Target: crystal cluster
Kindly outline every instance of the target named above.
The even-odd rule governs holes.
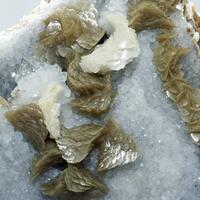
[[[35,151],[22,136],[20,132],[16,131],[8,122],[4,115],[9,110],[16,111],[25,105],[36,104],[41,100],[41,104],[46,101],[49,106],[44,109],[48,113],[51,109],[58,111],[42,117],[42,125],[52,130],[49,126],[48,120],[54,120],[53,127],[59,127],[54,119],[59,118],[63,127],[60,133],[74,141],[73,135],[69,132],[76,130],[75,134],[79,135],[78,128],[87,124],[103,124],[102,118],[84,117],[72,111],[71,106],[74,100],[81,98],[89,98],[105,87],[103,75],[87,74],[86,76],[97,89],[89,88],[87,82],[81,82],[82,72],[80,66],[76,66],[75,71],[71,71],[71,74],[67,74],[60,69],[57,60],[70,52],[61,45],[51,48],[52,57],[45,57],[44,61],[35,56],[35,47],[40,39],[38,35],[47,28],[43,23],[45,19],[64,5],[74,7],[78,1],[60,0],[53,0],[48,3],[43,0],[33,18],[27,17],[19,30],[15,28],[11,31],[0,33],[0,62],[1,84],[0,95],[9,100],[9,109],[5,100],[0,100],[0,146],[1,150],[0,157],[0,174],[2,178],[0,182],[0,199],[5,200],[21,199],[40,200],[49,199],[38,190],[40,183],[48,182],[41,187],[43,194],[53,194],[70,195],[74,192],[84,192],[91,188],[91,195],[105,193],[108,189],[97,179],[93,179],[93,175],[80,166],[69,165],[67,169],[59,168],[47,172],[33,183],[30,182],[29,172],[33,179],[44,173],[49,167],[54,167],[54,163],[63,165],[63,153],[62,144],[66,145],[69,139],[56,142],[60,145],[60,149],[49,141],[42,153],[38,152],[30,170],[31,161],[34,156]],[[95,150],[91,153],[87,150],[83,152],[82,158],[89,153],[83,164],[91,171],[95,172],[98,165],[99,171],[104,171],[105,166],[111,168],[120,163],[120,158],[125,158],[123,151],[126,151],[128,143],[134,150],[135,146],[129,138],[134,138],[139,147],[140,156],[133,165],[128,165],[121,169],[112,170],[107,172],[103,179],[109,189],[109,193],[99,199],[110,200],[127,200],[131,199],[168,200],[176,199],[183,200],[198,200],[200,196],[200,178],[199,147],[194,146],[187,133],[185,125],[180,118],[180,114],[163,91],[163,85],[153,60],[155,48],[159,47],[156,38],[159,30],[145,30],[137,33],[138,42],[141,50],[140,56],[136,58],[123,70],[112,73],[112,91],[117,91],[110,103],[109,117],[113,118],[118,122],[119,126],[108,126],[113,123],[107,119],[106,131],[118,133],[118,138],[107,138],[108,143],[101,143],[100,147],[106,150],[99,159],[101,162],[97,163],[98,155]],[[181,12],[177,10],[170,17],[173,21],[175,34],[174,45],[179,45],[185,48],[189,48],[190,52],[182,59],[180,68],[184,73],[184,77],[192,87],[199,87],[199,60],[194,45],[186,30],[188,25]],[[93,5],[89,11],[96,7],[99,13],[97,22],[108,34],[112,33],[104,16],[104,12],[116,13],[123,16],[127,14],[127,1],[119,0],[111,0],[107,1],[91,1]],[[101,134],[101,127],[97,126],[94,137],[88,137],[89,144],[88,149],[92,148]],[[81,48],[73,47],[82,56],[89,53],[82,42],[86,35],[75,43],[83,44]],[[120,134],[124,131],[128,133],[125,145],[120,147],[114,144],[119,140],[123,143]],[[172,0],[170,6],[163,7],[165,1],[154,1],[161,2],[159,8],[167,12],[174,9]],[[54,85],[64,89],[55,91],[53,99],[49,98],[48,92]],[[117,153],[119,159],[112,163],[105,161],[113,152]],[[76,183],[83,182],[81,186],[69,181],[71,176],[78,178],[88,177]],[[85,19],[91,12],[81,14]],[[52,30],[59,28],[59,23],[57,27],[48,27]],[[67,81],[68,87],[65,82],[68,77],[74,78]],[[73,148],[77,148],[78,143],[74,142]],[[55,65],[50,64],[45,61],[53,61]],[[134,161],[136,157],[132,156],[128,158]],[[90,21],[85,21],[86,25],[91,25]],[[55,163],[49,162],[53,156]],[[82,200],[85,196],[75,197]],[[78,82],[80,87],[74,87]],[[138,156],[135,152],[130,155]],[[75,84],[73,83],[75,77],[77,78]],[[132,4],[137,1],[128,1]],[[71,54],[72,61],[75,58]],[[36,123],[31,120],[32,125]]]

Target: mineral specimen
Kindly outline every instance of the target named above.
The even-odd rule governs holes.
[[[24,18],[19,25],[0,34],[0,70],[1,74],[0,81],[1,86],[0,95],[7,99],[10,105],[0,107],[0,145],[1,149],[0,158],[0,174],[2,178],[0,182],[0,198],[8,200],[19,199],[41,200],[48,199],[37,190],[37,185],[45,181],[41,188],[42,192],[47,195],[59,199],[83,200],[96,199],[97,192],[101,194],[105,191],[93,188],[84,192],[72,192],[67,189],[65,179],[65,171],[60,171],[65,167],[70,166],[70,172],[76,179],[68,180],[70,190],[82,190],[80,183],[88,180],[82,177],[83,171],[81,165],[72,166],[67,163],[54,167],[37,180],[36,188],[28,178],[30,163],[35,152],[18,131],[11,126],[4,116],[5,112],[16,109],[31,103],[37,104],[39,99],[43,98],[49,85],[54,84],[61,85],[64,93],[56,101],[60,106],[60,123],[68,130],[83,124],[102,123],[105,114],[99,118],[81,116],[71,110],[69,103],[73,98],[85,97],[90,98],[97,93],[101,94],[105,87],[89,91],[70,88],[72,93],[65,83],[70,63],[74,60],[74,50],[82,56],[90,54],[96,50],[96,44],[92,42],[95,35],[89,34],[74,40],[73,44],[62,41],[58,46],[55,36],[55,41],[46,46],[44,50],[49,57],[44,60],[35,56],[34,46],[40,42],[38,38],[39,33],[45,30],[48,34],[43,37],[47,39],[51,34],[55,35],[61,33],[61,22],[51,20],[44,28],[43,20],[64,8],[73,9],[80,19],[82,25],[87,26],[85,30],[90,30],[93,22],[98,24],[106,30],[106,35],[98,43],[99,47],[109,41],[113,34],[113,28],[107,22],[105,13],[120,15],[126,18],[127,11],[126,0],[91,1],[83,0],[77,4],[77,0],[52,0],[50,1],[42,1],[39,7],[32,12],[31,16]],[[110,170],[104,174],[104,180],[110,191],[108,195],[102,196],[100,200],[121,200],[134,199],[146,200],[199,199],[199,149],[189,139],[184,126],[176,109],[163,92],[160,78],[156,72],[157,68],[152,60],[155,48],[158,44],[155,38],[156,33],[161,31],[148,29],[137,33],[137,38],[139,42],[141,52],[139,56],[123,70],[112,72],[112,86],[117,92],[108,114],[118,122],[129,135],[125,135],[136,140],[142,156],[133,163],[122,169]],[[177,99],[187,99],[189,109],[180,108],[184,120],[193,119],[198,116],[198,92],[195,88],[199,88],[199,61],[194,46],[187,32],[187,23],[182,14],[182,10],[177,10],[169,17],[170,12],[175,9],[176,0],[165,1],[161,0],[143,0],[154,4],[164,11],[166,16],[172,19],[174,26],[174,32],[167,32],[159,38],[159,47],[165,43],[168,50],[168,42],[173,39],[171,49],[180,55],[167,58],[174,60],[169,63],[177,63],[182,78],[179,82],[180,90],[184,89],[179,98],[171,92],[166,94]],[[98,149],[94,149],[83,161],[83,165],[94,173],[96,173]],[[187,127],[194,141],[199,142],[199,120],[192,120],[191,124],[187,123]],[[46,138],[44,150],[35,156],[45,154],[41,157],[42,165],[48,166],[48,152],[44,153],[50,139]],[[95,147],[101,147],[108,134],[105,134],[95,140]],[[104,86],[108,85],[104,80],[104,74],[92,74],[101,79]],[[169,89],[175,85],[173,81],[163,89]],[[100,28],[95,25],[90,32],[94,33]],[[22,67],[24,60],[30,63]],[[64,153],[55,147],[57,153]],[[185,55],[186,49],[190,49],[189,53]],[[12,95],[9,93],[16,87]],[[75,81],[76,75],[71,77]],[[92,176],[96,184],[96,177]],[[77,174],[81,175],[81,181],[79,175],[77,180]],[[181,58],[181,62],[175,62]],[[196,33],[194,38],[198,39]],[[188,102],[189,98],[194,100]],[[89,185],[93,186],[90,180]],[[87,40],[91,35],[91,40]],[[43,159],[47,155],[47,160]],[[174,101],[176,105],[180,104]]]

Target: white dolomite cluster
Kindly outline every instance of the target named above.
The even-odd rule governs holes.
[[[134,58],[138,57],[140,53],[140,49],[135,31],[131,28],[128,27],[128,22],[125,16],[120,14],[110,13],[105,13],[105,21],[113,28],[113,32],[109,38],[104,44],[97,46],[95,50],[91,54],[82,57],[80,64],[83,71],[91,73],[95,73],[100,72],[104,73],[108,71],[117,71],[124,68],[128,63],[132,62]]]
[[[125,51],[124,56],[126,57],[120,65],[116,65],[117,60],[109,61],[110,56],[101,57],[101,61],[97,55],[100,50],[96,49],[93,64],[95,71],[102,70],[99,64],[110,64],[109,70],[118,69],[132,60],[130,53],[136,57],[135,61],[129,64],[123,72],[115,72],[113,78],[113,85],[118,91],[109,114],[130,134],[135,138],[139,148],[140,156],[136,163],[127,166],[119,170],[112,170],[107,173],[104,179],[110,190],[108,195],[99,200],[200,200],[200,155],[199,148],[193,145],[177,110],[166,96],[162,89],[162,84],[152,61],[154,49],[156,45],[156,31],[143,31],[137,35],[139,46],[136,48],[135,32],[122,28],[123,31],[114,31],[111,37],[99,49],[104,48],[108,54],[113,56],[122,55],[121,50],[118,55],[114,50],[119,47],[119,43],[114,44],[114,37],[117,42],[125,36],[126,44],[130,46],[130,51]],[[57,65],[51,65],[38,61],[34,56],[33,49],[39,33],[43,28],[41,18],[54,10],[53,6],[71,2],[67,0],[52,0],[52,7],[42,0],[42,4],[46,9],[41,11],[41,14],[29,21],[25,27],[14,33],[0,33],[0,95],[4,97],[11,97],[11,106],[16,107],[32,102],[39,103],[46,115],[46,123],[53,132],[60,134],[53,129],[60,126],[57,121],[58,117],[64,126],[71,127],[90,122],[96,120],[82,117],[72,112],[69,104],[72,94],[65,84],[66,76]],[[48,200],[49,198],[42,196],[38,188],[40,183],[48,180],[57,175],[59,170],[54,170],[46,173],[44,177],[32,184],[29,178],[29,169],[34,153],[33,148],[23,139],[22,134],[14,130],[5,118],[4,113],[8,107],[0,105],[0,200],[7,200]],[[182,62],[183,70],[188,81],[194,86],[199,87],[200,61],[196,54],[196,50],[186,30],[187,24],[178,10],[172,17],[175,24],[178,37],[176,42],[187,48],[190,48],[190,52]],[[121,14],[127,12],[123,0],[117,0],[118,4],[113,4],[114,0],[109,0],[106,4],[93,1],[103,13],[108,10],[113,12],[107,18],[116,30],[120,23],[125,23],[125,16],[120,17],[116,22],[116,10],[120,10]],[[95,152],[91,157],[86,159],[95,166],[96,160]],[[53,96],[49,96],[50,90],[54,90]],[[129,39],[129,32],[133,35]],[[113,47],[113,55],[110,53]],[[27,60],[25,64],[21,60]],[[107,42],[111,45],[106,47]],[[118,77],[117,82],[114,76]],[[48,106],[43,107],[44,103]],[[131,40],[133,44],[129,44]]]

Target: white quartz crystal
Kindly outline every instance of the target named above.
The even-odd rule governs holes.
[[[111,70],[117,71],[124,68],[128,63],[132,62],[134,58],[138,57],[140,53],[140,48],[137,39],[137,37],[134,30],[128,27],[128,22],[126,18],[127,17],[120,14],[109,13],[105,13],[105,19],[113,28],[113,33],[109,38],[104,44],[100,45],[90,54],[86,56],[83,56],[81,60],[81,64],[80,64],[83,71],[91,73],[96,73],[100,72],[104,73],[108,71],[113,71]]]

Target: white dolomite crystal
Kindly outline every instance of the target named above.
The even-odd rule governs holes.
[[[63,87],[60,85],[56,83],[49,85],[46,91],[42,97],[39,101],[38,104],[42,111],[45,119],[45,121],[44,121],[52,139],[57,139],[60,135],[60,129],[61,127],[59,118],[60,114],[60,109],[59,96],[63,90]]]
[[[108,71],[113,71],[111,70],[117,71],[124,68],[128,63],[132,62],[134,58],[138,57],[140,53],[140,49],[136,34],[134,30],[128,27],[128,22],[125,16],[118,14],[110,13],[106,13],[105,18],[109,24],[113,27],[113,33],[109,38],[104,44],[100,45],[90,54],[86,56],[83,56],[80,63],[81,67],[84,72],[94,73],[98,73],[99,72],[104,73]]]

